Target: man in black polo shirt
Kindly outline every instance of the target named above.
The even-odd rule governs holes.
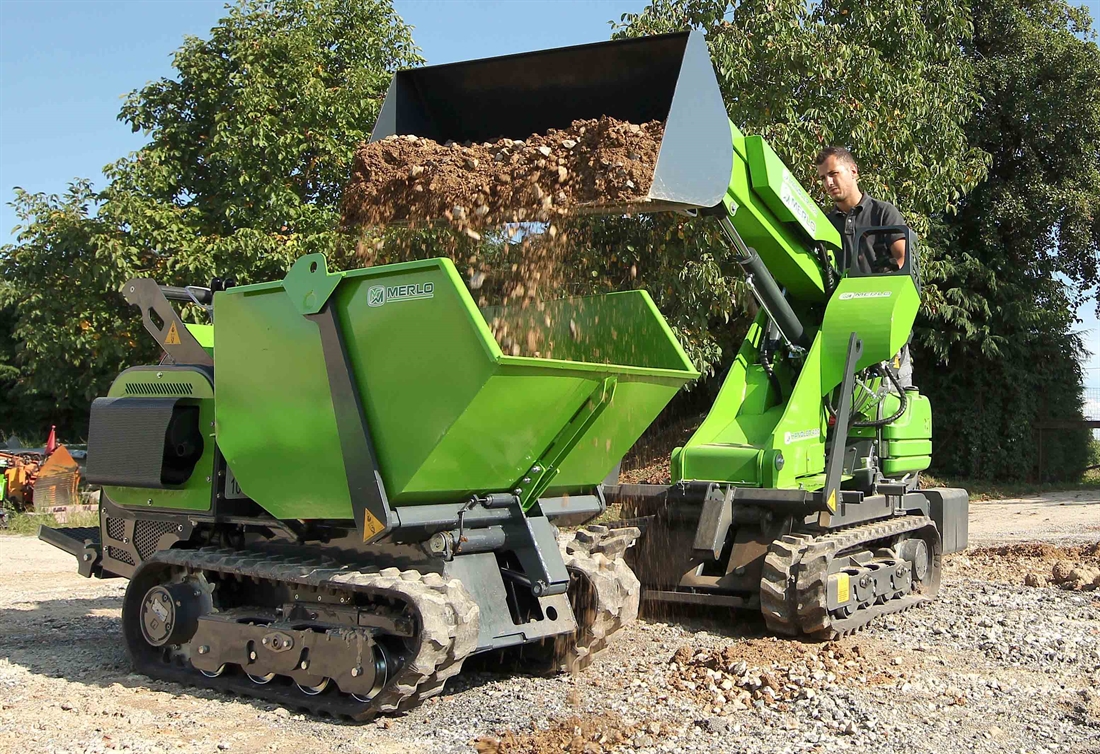
[[[868,234],[863,237],[859,249],[855,249],[855,240],[863,229],[884,226],[901,226],[905,223],[898,209],[888,202],[877,200],[862,192],[858,186],[858,168],[850,151],[842,146],[824,148],[816,157],[817,172],[824,189],[834,203],[834,209],[827,215],[842,237],[842,259],[838,260],[841,274],[857,269],[865,274],[900,270],[905,262],[906,250],[904,237],[901,233]],[[894,363],[902,388],[912,386],[912,366],[908,345],[903,346]]]
[[[900,234],[872,234],[865,236],[858,251],[854,249],[855,240],[861,231],[869,227],[905,225],[899,210],[890,203],[875,199],[864,193],[858,187],[858,168],[850,151],[843,147],[827,147],[820,152],[815,160],[818,174],[824,189],[834,203],[834,209],[828,213],[829,219],[843,237],[843,259],[838,260],[842,276],[854,267],[865,273],[899,270],[905,263],[905,238]]]

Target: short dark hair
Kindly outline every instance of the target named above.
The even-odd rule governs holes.
[[[820,166],[830,157],[836,157],[839,162],[849,164],[852,168],[859,168],[850,150],[842,146],[828,146],[821,150],[816,157],[815,161],[815,165]]]

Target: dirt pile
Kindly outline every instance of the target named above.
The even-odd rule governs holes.
[[[805,645],[772,637],[749,640],[725,647],[719,651],[698,650],[686,645],[679,648],[669,662],[669,685],[694,696],[711,713],[724,715],[759,705],[772,706],[812,698],[842,678],[859,678],[862,683],[890,683],[907,674],[899,666],[905,662],[902,657],[893,657],[869,641],[848,640],[820,645]]]
[[[1054,586],[1069,590],[1088,591],[1100,589],[1100,542],[1094,544],[1062,547],[1044,543],[1020,543],[989,547],[974,548],[948,559],[945,572],[951,576],[989,579],[1036,587]]]
[[[1100,588],[1100,568],[1092,567],[1067,560],[1060,560],[1052,566],[1049,579],[1039,574],[1027,574],[1023,582],[1029,586],[1044,586],[1048,584],[1052,584],[1067,590],[1091,591]]]
[[[420,225],[443,219],[476,238],[478,229],[502,223],[547,222],[567,212],[590,205],[629,205],[643,202],[648,193],[663,134],[663,124],[657,121],[639,125],[605,117],[574,121],[568,129],[555,129],[520,140],[503,139],[481,143],[440,143],[413,135],[393,136],[359,147],[355,156],[350,183],[345,191],[342,210],[343,222],[349,227],[398,223]]]
[[[555,720],[548,729],[537,729],[531,732],[519,734],[509,730],[498,737],[482,736],[475,741],[474,745],[479,754],[541,754],[549,752],[567,752],[571,754],[603,754],[625,746],[644,747],[651,746],[667,732],[659,722],[632,723],[617,715],[606,714],[595,716],[573,716],[563,720]]]

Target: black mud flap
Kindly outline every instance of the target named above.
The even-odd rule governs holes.
[[[184,398],[97,398],[92,404],[90,422],[87,480],[92,484],[161,489],[185,483],[203,452],[203,438],[198,426],[199,407],[183,403]]]

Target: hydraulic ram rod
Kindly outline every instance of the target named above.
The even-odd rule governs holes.
[[[738,256],[737,262],[745,269],[748,283],[760,305],[779,329],[784,338],[790,345],[802,348],[806,348],[804,329],[803,325],[789,304],[766,266],[754,250],[747,246],[730,220],[727,216],[718,216],[719,224]]]

